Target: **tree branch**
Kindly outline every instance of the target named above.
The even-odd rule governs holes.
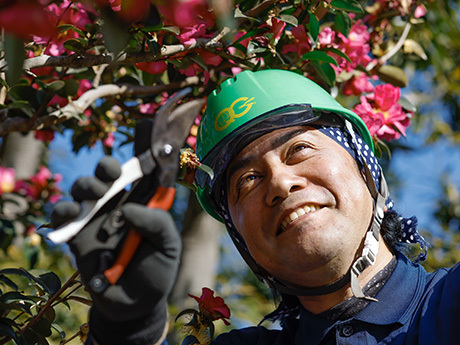
[[[200,82],[198,77],[190,77],[184,81],[172,83],[166,85],[150,86],[119,85],[111,84],[103,85],[87,91],[78,99],[68,104],[62,108],[52,112],[47,115],[37,118],[32,124],[28,118],[17,117],[7,118],[0,124],[0,138],[11,132],[20,131],[27,131],[45,128],[55,124],[63,122],[77,116],[82,113],[98,99],[113,96],[134,96],[158,94],[165,91],[178,90],[189,86],[196,85]]]
[[[195,42],[190,45],[176,44],[178,45],[165,45],[161,47],[160,52],[156,54],[153,51],[133,53],[128,54],[124,53],[117,58],[111,54],[91,55],[81,56],[74,54],[67,56],[50,56],[45,54],[24,60],[23,69],[27,71],[34,68],[45,67],[70,67],[75,68],[92,67],[97,65],[110,64],[114,63],[119,64],[134,64],[140,62],[148,62],[160,60],[172,55],[198,48],[213,48],[220,45],[219,41],[231,30],[225,26],[221,31],[216,34],[213,38],[203,39],[198,38]],[[6,68],[8,64],[4,61],[0,61],[0,70]]]

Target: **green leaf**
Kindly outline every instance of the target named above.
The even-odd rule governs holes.
[[[325,52],[318,50],[314,50],[316,51],[311,51],[306,53],[302,55],[301,60],[312,60],[324,62],[331,63],[337,66],[338,66],[338,64],[336,60]]]
[[[16,291],[18,290],[18,287],[16,283],[15,283],[10,279],[4,275],[0,275],[0,282],[1,282],[5,285]]]
[[[262,45],[257,41],[255,40],[251,40],[248,45],[246,53],[247,55],[264,53],[268,51],[269,51],[268,48]]]
[[[404,70],[398,67],[389,65],[382,65],[376,72],[380,79],[380,80],[398,87],[403,87],[407,86],[408,82],[408,78]]]
[[[34,278],[34,281],[38,284],[48,293],[52,296],[57,293],[60,289],[62,285],[60,279],[54,272],[46,270],[40,269],[35,269],[30,271]]]
[[[350,32],[351,26],[351,20],[349,16],[346,12],[342,11],[338,11],[335,16],[334,19],[334,24],[337,30],[341,33],[346,37],[348,38]]]
[[[259,20],[255,18],[247,16],[241,11],[239,7],[236,7],[234,13],[234,18],[243,18],[251,20],[257,22],[259,22]]]
[[[59,91],[60,90],[65,87],[65,82],[61,80],[57,80],[47,84],[47,86],[48,90],[55,93]]]
[[[294,26],[298,26],[298,21],[296,17],[292,15],[286,14],[280,14],[277,18],[282,21],[288,24],[290,24]]]
[[[24,334],[23,335],[26,341],[26,344],[43,345],[49,345],[45,337],[39,334],[34,330],[31,328],[24,332]]]
[[[198,166],[197,169],[199,169],[203,171],[208,174],[211,180],[214,178],[214,173],[212,169],[212,168],[204,164],[202,164]]]
[[[66,338],[66,334],[64,330],[63,330],[59,324],[53,323],[52,323],[51,327],[58,332],[59,335],[61,339],[62,340]]]
[[[51,328],[51,322],[45,318],[42,318],[33,326],[30,328],[32,329],[40,335],[44,337],[48,337],[51,336],[52,333]]]
[[[119,22],[108,16],[102,15],[103,21],[104,19],[104,24],[101,29],[104,38],[105,44],[108,50],[116,55],[122,51],[126,46],[129,39],[129,35],[120,26]]]
[[[0,335],[1,335],[13,338],[17,337],[16,336],[16,334],[13,328],[9,323],[5,321],[8,319],[0,318]]]
[[[313,66],[314,66],[318,73],[321,77],[328,85],[333,86],[334,84],[336,79],[336,75],[335,70],[331,67],[329,63],[324,62],[320,61],[312,61]]]
[[[307,26],[308,31],[312,37],[314,41],[316,41],[319,33],[319,22],[315,16],[311,13],[308,13],[309,17],[309,20]]]
[[[33,109],[27,101],[18,100],[8,104],[7,107],[7,108],[12,109],[22,109],[24,108]]]
[[[189,54],[188,57],[189,59],[204,70],[207,71],[208,69],[207,65],[205,61],[201,56],[197,54],[195,55]]]
[[[60,34],[65,32],[74,28],[75,26],[71,24],[61,24],[63,25],[58,25],[57,30],[58,28],[58,33]]]
[[[64,82],[64,87],[58,91],[58,95],[64,98],[67,98],[68,96],[73,97],[77,94],[79,87],[79,82],[76,80],[72,78],[73,79],[66,79]]]
[[[10,291],[0,296],[0,303],[9,304],[14,304],[18,303],[21,305],[26,305],[31,306],[36,304],[34,300],[28,296],[26,296],[16,291]]]
[[[157,32],[163,29],[164,25],[161,21],[159,24],[155,25],[148,26],[140,28],[140,31],[145,32]]]
[[[167,26],[162,28],[162,31],[165,31],[170,32],[176,35],[179,35],[180,33],[180,27],[176,26]]]
[[[125,84],[138,85],[140,84],[138,79],[133,76],[129,75],[124,75],[119,79],[117,80],[117,84]]]
[[[342,10],[349,12],[360,13],[364,13],[364,11],[361,5],[358,1],[354,0],[333,0],[335,1],[331,1],[330,5],[335,9]]]
[[[92,307],[93,303],[90,299],[85,298],[78,296],[70,296],[66,298],[69,300],[73,300],[88,306]]]
[[[22,74],[24,58],[25,60],[25,54],[26,54],[23,41],[7,34],[5,34],[4,43],[4,48],[5,58],[8,67],[6,71],[6,77],[8,84],[12,85],[16,83],[19,79]]]
[[[91,36],[94,36],[100,29],[100,25],[96,23],[88,23],[86,24],[85,25],[85,29],[89,32]]]
[[[350,58],[349,58],[347,54],[346,54],[340,50],[336,48],[323,48],[324,51],[327,51],[335,54],[345,59],[349,62],[351,63],[352,62]]]
[[[86,36],[84,32],[77,27],[75,27],[74,26],[73,31],[76,32],[79,36],[84,37]]]
[[[12,310],[24,311],[30,315],[32,315],[29,304],[21,303],[17,302],[7,303],[0,302],[0,308],[1,314],[4,314],[5,311]]]
[[[78,39],[72,38],[63,43],[64,48],[65,48],[70,51],[76,52],[80,52],[84,50],[84,46],[82,44]]]
[[[7,82],[2,78],[0,78],[0,84],[7,89],[9,88],[9,86]]]
[[[232,45],[240,42],[246,39],[257,35],[261,35],[261,34],[270,30],[268,27],[265,27],[261,28],[257,28],[248,32],[233,43]]]
[[[401,96],[398,102],[405,110],[410,111],[414,113],[417,111],[417,107],[413,104],[406,98]]]

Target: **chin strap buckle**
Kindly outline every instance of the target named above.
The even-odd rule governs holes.
[[[357,277],[368,267],[374,264],[376,260],[377,255],[379,246],[379,242],[374,235],[373,230],[367,232],[364,244],[364,247],[362,255],[352,266],[352,271]]]

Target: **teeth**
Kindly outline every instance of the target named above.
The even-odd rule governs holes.
[[[294,211],[287,217],[284,220],[281,225],[281,229],[284,230],[288,225],[288,224],[304,214],[312,212],[317,210],[321,208],[320,207],[316,205],[308,205],[300,208]]]

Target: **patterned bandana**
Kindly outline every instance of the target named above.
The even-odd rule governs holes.
[[[321,125],[321,126],[309,124],[310,126],[315,128],[332,139],[344,148],[357,162],[361,170],[366,163],[373,177],[377,190],[380,190],[381,172],[380,166],[377,159],[372,151],[362,138],[355,132],[356,146],[348,129],[328,126]],[[421,252],[414,262],[422,261],[426,259],[428,244],[426,240],[417,232],[417,220],[415,216],[408,218],[404,218],[399,215],[402,227],[402,237],[397,240],[402,243],[420,244]],[[244,242],[234,225],[229,215],[229,211],[227,201],[227,192],[224,183],[222,186],[220,202],[218,213],[221,215],[230,234],[235,241],[244,244]],[[394,210],[394,202],[389,196],[386,201],[387,210]],[[364,163],[362,160],[364,157]]]
[[[332,139],[342,146],[358,163],[358,164],[362,170],[363,163],[358,151],[360,152],[372,174],[377,190],[380,190],[381,173],[381,169],[377,159],[372,151],[362,138],[356,133],[357,148],[353,142],[352,137],[347,130],[335,127],[319,126],[312,125],[318,130]],[[414,262],[423,261],[426,259],[428,244],[426,240],[417,232],[417,218],[413,216],[409,218],[403,218],[400,214],[399,217],[402,227],[402,238],[398,239],[400,242],[405,243],[420,244],[421,252]],[[394,203],[392,199],[388,197],[385,204],[389,210],[394,210]]]

